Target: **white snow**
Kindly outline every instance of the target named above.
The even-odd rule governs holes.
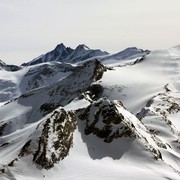
[[[117,100],[115,99],[121,100],[127,109],[134,113],[136,113],[141,110],[141,109],[149,99],[156,95],[163,90],[163,87],[167,84],[172,83],[176,84],[176,89],[179,90],[179,84],[178,86],[180,71],[180,60],[174,55],[176,48],[168,51],[155,51],[146,57],[144,61],[133,66],[115,67],[114,70],[108,71],[106,72],[101,80],[101,84],[105,89],[104,95],[113,100]]]
[[[6,166],[12,159],[16,158],[24,144],[30,136],[37,137],[36,127],[53,114],[51,113],[44,117],[38,112],[38,107],[45,102],[58,102],[56,98],[63,98],[57,93],[53,92],[52,100],[48,93],[54,88],[58,89],[65,87],[74,89],[67,91],[72,93],[72,101],[67,104],[69,99],[65,100],[65,105],[63,108],[67,111],[73,111],[85,108],[90,105],[90,101],[77,98],[74,93],[76,89],[80,88],[76,83],[82,83],[85,87],[85,82],[91,74],[91,69],[88,73],[83,71],[72,82],[72,78],[67,78],[72,74],[71,70],[64,72],[58,71],[53,71],[53,75],[39,75],[42,79],[38,81],[39,85],[35,88],[33,78],[42,67],[39,65],[31,66],[15,72],[0,71],[1,84],[0,85],[0,92],[1,104],[9,101],[19,96],[23,93],[30,91],[30,95],[17,101],[13,101],[4,106],[0,107],[0,123],[9,123],[9,126],[5,128],[3,136],[0,137],[0,169],[6,167],[6,173],[0,173],[0,179],[5,180],[13,179],[22,180],[26,179],[29,180],[49,179],[56,180],[88,180],[92,179],[97,180],[153,180],[164,180],[168,179],[179,180],[180,178],[178,172],[180,168],[180,110],[169,112],[167,109],[174,103],[179,104],[180,92],[180,45],[167,50],[155,51],[144,57],[144,60],[135,64],[134,63],[142,54],[118,61],[112,57],[102,62],[113,69],[105,72],[102,78],[97,83],[101,84],[104,89],[102,97],[106,97],[116,105],[118,112],[126,118],[126,122],[134,125],[135,130],[139,138],[122,137],[114,140],[110,143],[106,143],[101,139],[92,134],[88,135],[84,135],[84,129],[86,125],[84,121],[79,121],[73,137],[73,147],[71,148],[68,156],[57,164],[52,169],[46,170],[32,162],[32,157],[30,156],[19,158],[13,167]],[[162,160],[155,160],[151,148],[157,149],[162,154]],[[55,152],[52,148],[52,142],[56,140],[57,134],[51,132],[48,143],[48,147]],[[144,112],[144,116],[139,120],[135,115],[140,112]],[[26,77],[23,76],[31,69],[33,73]],[[101,122],[96,125],[100,128],[105,125]],[[122,102],[125,108],[118,105],[118,101]],[[45,64],[54,67],[53,62]],[[72,86],[66,86],[65,80]],[[92,114],[88,117],[92,120],[93,116]],[[148,105],[149,99],[153,101]],[[51,154],[46,155],[51,159]],[[28,81],[32,83],[30,87]],[[97,109],[98,108],[94,108],[94,113]],[[62,83],[61,87],[57,85]],[[117,128],[117,124],[113,127]],[[3,144],[8,142],[10,144]]]

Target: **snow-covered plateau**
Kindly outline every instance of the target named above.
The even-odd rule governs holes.
[[[166,50],[151,51],[139,49],[134,47],[128,48],[123,51],[113,54],[104,51],[91,49],[84,45],[79,45],[75,50],[60,44],[55,49],[19,66],[9,65],[0,60],[0,180],[84,180],[176,180],[180,180],[180,45]]]

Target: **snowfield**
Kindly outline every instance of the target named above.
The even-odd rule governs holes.
[[[41,179],[64,180],[120,180],[153,180],[180,180],[180,175],[180,80],[180,45],[167,50],[145,51],[135,48],[129,48],[116,54],[111,54],[98,50],[92,50],[84,45],[80,45],[74,50],[60,43],[54,50],[31,61],[20,67],[11,67],[0,61],[0,148],[0,180],[37,180]]]

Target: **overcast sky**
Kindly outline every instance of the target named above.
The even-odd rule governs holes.
[[[180,44],[180,0],[0,0],[0,59],[6,62],[6,63],[17,64],[31,60],[36,57],[53,49],[58,44],[62,42],[67,46],[74,48],[79,44],[85,44],[91,48],[95,49],[97,48],[111,52],[117,52],[122,50],[127,47],[134,46],[145,49],[165,49]]]

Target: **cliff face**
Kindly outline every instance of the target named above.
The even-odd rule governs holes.
[[[76,121],[73,113],[69,112],[67,112],[63,109],[58,110],[60,111],[57,110],[52,114],[50,118],[49,118],[40,126],[37,128],[42,128],[40,137],[38,139],[38,147],[37,149],[33,149],[33,161],[38,164],[47,169],[53,167],[55,163],[56,163],[62,160],[68,155],[69,151],[73,144],[73,133],[76,128]],[[23,147],[20,154],[22,156],[23,152],[26,148]],[[29,153],[32,153],[32,149],[33,148],[29,147]],[[31,142],[28,144],[31,145]]]

